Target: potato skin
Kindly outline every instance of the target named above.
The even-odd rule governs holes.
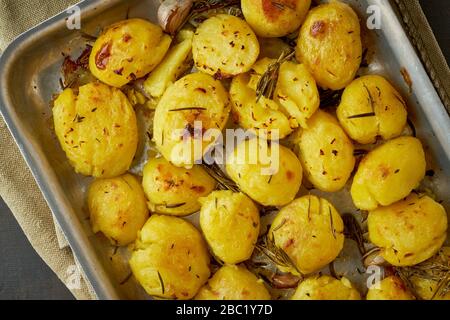
[[[114,24],[107,28],[98,38],[94,44],[89,61],[90,72],[97,78],[108,85],[115,87],[121,87],[133,80],[143,77],[154,69],[161,61],[169,48],[172,40],[168,35],[165,35],[160,27],[142,19],[129,19]]]
[[[76,172],[88,176],[101,177],[105,178],[118,176],[124,173],[129,169],[136,151],[138,139],[138,132],[135,112],[125,95],[119,90],[100,83],[91,83],[79,88],[78,96],[72,89],[65,89],[54,102],[53,112],[55,131],[62,148]]]
[[[200,210],[201,205],[199,201],[200,198],[206,196],[214,190],[216,186],[215,180],[201,167],[196,165],[191,169],[187,169],[176,167],[163,158],[155,158],[148,161],[143,170],[143,185],[146,196],[149,200],[148,204],[149,208],[152,212],[176,216],[185,216],[191,214]]]
[[[355,166],[354,148],[352,143],[333,116],[323,111],[318,110],[308,122],[308,128],[301,130],[298,140],[298,155],[309,181],[318,189],[327,192],[335,192],[341,190],[346,184]]]
[[[296,265],[296,269],[283,267],[279,267],[281,271],[297,274],[299,270],[303,274],[308,274],[319,270],[334,260],[339,254],[343,247],[344,239],[343,231],[344,227],[343,222],[339,214],[332,204],[325,199],[310,195],[296,199],[288,205],[282,208],[274,220],[269,231],[269,237],[274,240],[276,246],[285,251]]]
[[[259,56],[260,48],[256,35],[245,21],[232,15],[220,14],[208,19],[198,27],[193,39],[193,56],[196,67],[201,71],[214,76],[218,79],[228,78],[249,71]]]
[[[373,286],[369,288],[366,298],[368,300],[415,300],[414,296],[410,293],[405,285],[401,279],[396,276],[391,276],[384,279],[378,283]],[[379,288],[375,287],[379,286]]]
[[[326,89],[339,90],[344,88],[353,80],[360,65],[362,56],[362,45],[360,33],[360,26],[358,17],[351,7],[346,4],[336,1],[321,5],[311,10],[301,28],[296,50],[296,54],[297,60],[304,64],[314,77],[320,87]]]
[[[194,153],[195,149],[201,148],[194,148],[194,141],[200,139],[194,134],[195,122],[201,122],[204,133],[209,129],[215,129],[222,130],[227,122],[230,110],[230,106],[228,94],[224,88],[220,81],[215,80],[209,75],[202,73],[194,73],[186,76],[177,81],[167,89],[159,102],[155,112],[154,123],[154,139],[158,149],[164,157],[176,166],[192,167],[194,163],[202,158],[207,149],[214,141],[208,141],[202,137],[201,141],[195,141],[202,146],[202,152]],[[176,130],[182,131],[187,141],[183,141],[180,136],[173,136]],[[191,147],[190,154],[188,151],[187,156],[183,156],[183,151],[188,150],[189,146]]]
[[[110,240],[113,245],[119,246],[123,246],[135,241],[138,233],[148,218],[148,211],[145,196],[140,183],[135,177],[129,174],[126,174],[121,177],[95,180],[91,185],[88,192],[88,204],[90,215],[90,219],[94,233],[101,232]]]
[[[355,175],[351,188],[351,196],[356,207],[362,210],[374,210],[380,205],[387,206],[408,196],[413,189],[417,187],[422,179],[424,178],[426,165],[424,151],[420,141],[412,137],[401,137],[390,141],[368,153],[361,162]]]
[[[162,298],[185,300],[193,298],[210,276],[209,264],[210,260],[206,245],[199,231],[190,223],[180,218],[156,215],[152,215],[140,232],[136,244],[136,248],[128,262],[135,277],[149,295]]]
[[[236,264],[249,259],[253,251],[259,235],[260,223],[259,210],[249,197],[241,193],[234,193],[231,191],[215,191],[207,197],[200,200],[202,204],[200,215],[200,224],[204,235],[215,256],[226,264]]]
[[[349,136],[354,140],[362,144],[374,143],[379,135],[386,140],[400,136],[407,122],[407,115],[406,104],[402,97],[397,91],[385,78],[375,75],[368,75],[354,80],[344,91],[341,102],[337,110],[337,114],[339,121]],[[359,115],[370,114],[375,112],[375,116],[351,118]]]
[[[242,142],[237,146],[235,150],[227,159],[226,166],[226,170],[231,179],[236,182],[240,190],[259,203],[266,206],[279,206],[286,205],[294,199],[300,188],[302,177],[302,168],[299,160],[291,150],[283,146],[279,145],[278,172],[276,167],[274,173],[270,175],[270,165],[262,164],[261,158],[251,164],[249,155],[259,153],[255,151],[246,152],[246,150],[257,150],[252,147],[260,148],[262,144],[268,144],[263,140],[254,138]],[[275,152],[272,147],[268,147],[269,152]],[[262,173],[264,171],[269,171],[267,175]]]
[[[275,5],[273,0],[242,0],[241,5],[244,16],[246,20],[258,36],[263,37],[283,37],[297,30],[304,20],[311,4],[311,0],[278,0]]]
[[[293,296],[290,298],[293,300],[361,300],[361,296],[348,279],[344,277],[339,280],[327,275],[323,275],[321,276],[316,276],[310,277],[301,282]]]
[[[447,215],[445,209],[437,202],[427,196],[419,196],[412,193],[409,197],[392,205],[386,207],[382,207],[369,212],[368,223],[369,235],[371,242],[381,248],[381,254],[384,259],[394,266],[412,266],[422,262],[432,257],[440,249],[447,237]]]
[[[244,267],[233,265],[225,265],[218,270],[203,288],[201,288],[195,299],[198,300],[270,300],[270,295],[268,291],[265,287],[263,281],[258,278]]]

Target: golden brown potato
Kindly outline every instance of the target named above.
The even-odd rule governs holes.
[[[259,235],[260,225],[259,211],[251,199],[241,193],[234,193],[231,191],[217,191],[212,193],[207,197],[200,200],[202,204],[200,215],[200,224],[204,235],[215,256],[222,261],[228,264],[236,264],[249,259],[253,251]]]
[[[129,169],[136,151],[138,139],[138,134],[136,116],[134,111],[126,96],[119,90],[100,83],[91,83],[79,88],[78,95],[71,89],[64,90],[54,102],[53,113],[55,131],[60,143],[75,171],[84,175],[104,178],[113,177],[123,174]]]
[[[360,26],[358,17],[351,7],[339,1],[335,1],[321,5],[311,10],[301,28],[296,50],[296,54],[297,60],[304,64],[313,75],[319,86],[325,89],[339,90],[344,88],[353,80],[360,65],[362,57],[362,45],[360,33]]]
[[[293,300],[361,300],[361,296],[348,279],[344,277],[339,280],[326,275],[314,276],[306,279],[300,283],[295,293],[291,298]]]
[[[116,87],[121,87],[133,80],[143,77],[154,69],[161,61],[169,48],[172,40],[168,35],[165,35],[160,27],[142,19],[129,19],[114,24],[107,28],[98,38],[93,46],[89,61],[90,72],[97,78],[107,84]]]
[[[308,122],[308,128],[300,131],[298,141],[298,155],[308,179],[317,189],[328,192],[335,192],[341,190],[346,184],[354,168],[355,160],[353,153],[354,149],[352,142],[347,136],[335,118],[331,115],[323,111],[318,110]]]
[[[232,265],[225,265],[219,269],[203,288],[201,288],[195,299],[198,300],[270,300],[270,295],[268,291],[265,287],[263,281],[258,278],[244,267]]]
[[[220,14],[208,19],[199,26],[193,38],[193,56],[196,67],[201,71],[215,76],[216,79],[228,78],[248,71],[258,58],[260,50],[259,44],[255,34],[244,20],[231,15]]]
[[[258,38],[260,46],[260,51],[259,60],[264,59],[262,58],[278,59],[282,54],[287,52],[291,52],[292,50],[291,46],[286,42],[279,38]]]
[[[241,142],[235,150],[227,159],[226,170],[232,180],[236,182],[242,192],[246,194],[254,200],[266,206],[279,206],[286,205],[294,199],[299,190],[302,179],[302,168],[300,162],[293,152],[287,148],[274,143],[267,147],[267,141],[260,139],[255,138]],[[268,159],[265,159],[265,153],[264,148],[267,149]]]
[[[201,287],[205,284],[210,275],[209,263],[210,259],[206,245],[199,231],[190,223],[180,218],[167,216],[153,215],[146,223],[139,234],[135,249],[129,262],[132,271],[135,277],[149,295],[162,298],[184,300],[193,298]]]
[[[372,151],[363,158],[355,175],[351,188],[351,196],[356,207],[362,210],[375,210],[379,205],[386,206],[400,200],[409,195],[412,190],[417,187],[425,175],[425,171],[426,165],[424,152],[421,143],[418,139],[411,137],[401,137],[389,141]]]
[[[368,300],[415,300],[415,298],[409,291],[401,279],[395,276],[391,276],[384,279],[378,283],[369,288],[366,298]]]
[[[246,20],[259,37],[283,37],[297,30],[304,20],[311,4],[311,0],[279,0],[275,1],[269,0],[242,0],[241,5],[244,16]]]
[[[155,111],[154,124],[154,139],[158,149],[164,157],[176,166],[192,167],[195,162],[201,160],[204,154],[208,151],[208,147],[215,142],[214,137],[209,140],[204,137],[203,133],[210,129],[222,130],[227,122],[230,110],[229,96],[221,83],[205,73],[194,73],[181,78],[166,90]],[[196,135],[196,124],[201,125]]]
[[[447,215],[445,209],[437,202],[427,196],[420,196],[412,194],[403,200],[386,207],[382,207],[369,212],[368,223],[369,235],[371,242],[381,248],[381,256],[392,265],[397,266],[411,266],[422,262],[432,257],[440,249],[447,237]]]
[[[379,135],[386,140],[397,137],[402,133],[407,121],[407,114],[406,105],[402,97],[396,90],[387,80],[380,76],[374,75],[369,75],[354,80],[344,91],[341,102],[337,110],[337,115],[341,124],[351,138],[363,144],[374,143]]]
[[[88,194],[88,204],[90,215],[90,219],[94,233],[101,232],[110,240],[113,245],[120,246],[124,246],[136,240],[137,234],[144,224],[148,217],[145,195],[139,182],[133,175],[127,174],[120,177],[95,180],[90,186]]]
[[[274,240],[275,245],[285,252],[291,259],[296,267],[278,267],[284,272],[308,274],[319,270],[334,260],[339,254],[343,247],[344,239],[343,230],[344,226],[341,218],[334,206],[325,199],[310,195],[297,199],[290,204],[282,208],[274,220],[269,231],[269,238]]]
[[[201,167],[196,165],[191,169],[187,169],[176,167],[163,158],[155,158],[148,161],[143,170],[143,185],[146,196],[149,200],[148,205],[150,210],[157,213],[178,216],[185,216],[199,211],[201,206],[199,200],[202,197],[206,196],[214,190],[216,186],[216,181]]]

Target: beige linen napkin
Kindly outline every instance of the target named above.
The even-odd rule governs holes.
[[[77,280],[76,262],[69,247],[64,247],[65,239],[54,225],[52,215],[2,119],[0,117],[0,195],[10,208],[34,248],[42,258],[58,276],[69,288],[77,299],[94,299],[95,295],[87,282],[81,278]],[[450,111],[450,72],[447,64],[417,0],[390,0],[399,6],[404,20],[413,42],[416,46],[438,91],[448,110]],[[4,49],[17,35],[47,18],[63,10],[77,2],[77,0],[0,0],[0,50]]]

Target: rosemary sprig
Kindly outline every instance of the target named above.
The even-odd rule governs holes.
[[[279,70],[283,62],[290,60],[294,56],[295,52],[289,52],[283,51],[279,58],[275,62],[271,64],[261,77],[258,82],[256,91],[257,99],[256,101],[258,102],[262,96],[272,100],[275,90],[276,86],[278,80]]]
[[[166,293],[165,292],[165,287],[164,282],[161,275],[159,271],[157,271],[158,276],[161,286],[162,294]]]
[[[191,111],[195,110],[199,111],[197,110],[204,111],[208,109],[204,107],[186,107],[184,108],[174,109],[170,109],[169,112],[184,111]]]
[[[376,116],[375,112],[371,112],[367,113],[364,113],[351,116],[347,117],[347,119],[351,119],[362,118],[372,117]]]
[[[218,165],[214,163],[213,165],[202,164],[203,168],[207,171],[208,174],[216,180],[221,190],[230,190],[234,192],[240,192],[240,190],[236,183],[226,176]]]
[[[358,246],[359,251],[362,257],[366,254],[366,251],[364,243],[365,243],[362,229],[360,225],[356,219],[352,214],[347,213],[342,216],[342,217],[344,224],[344,233],[345,237],[350,239],[356,242]]]

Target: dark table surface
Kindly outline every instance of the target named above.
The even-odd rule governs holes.
[[[40,258],[32,248],[10,211],[0,198],[0,299],[73,299],[73,297],[63,284]],[[421,0],[424,12],[427,16],[434,31],[437,39],[448,61],[450,60],[450,1],[434,0]]]

